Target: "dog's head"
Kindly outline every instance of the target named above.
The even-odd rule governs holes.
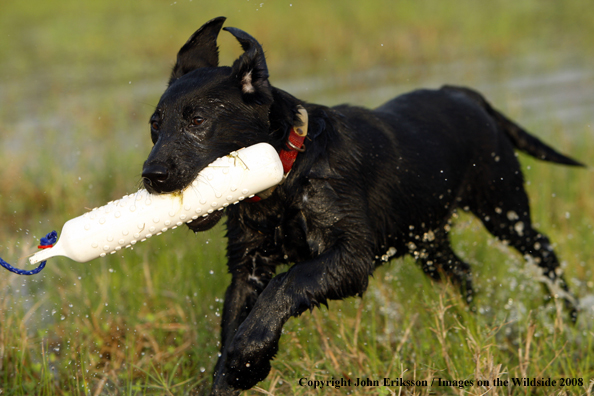
[[[191,183],[201,170],[217,158],[243,147],[269,140],[269,112],[273,100],[264,53],[259,43],[247,33],[235,28],[223,29],[234,35],[240,43],[244,52],[231,67],[218,67],[217,37],[226,18],[220,17],[208,22],[195,32],[180,50],[166,90],[162,96],[150,121],[151,137],[154,145],[144,165],[142,175],[145,188],[152,193],[167,193],[181,190]]]

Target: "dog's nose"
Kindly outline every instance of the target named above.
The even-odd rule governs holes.
[[[168,169],[164,166],[159,164],[153,164],[144,168],[142,173],[142,177],[145,183],[155,187],[163,183],[168,179],[169,175]]]

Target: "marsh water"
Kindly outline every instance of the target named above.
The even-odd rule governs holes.
[[[453,84],[471,87],[481,91],[493,105],[513,115],[520,123],[527,124],[544,122],[550,125],[556,123],[568,128],[569,133],[580,127],[591,129],[594,121],[594,70],[592,60],[569,54],[537,54],[527,57],[497,61],[479,60],[422,66],[407,66],[377,69],[340,76],[305,78],[293,81],[282,81],[279,85],[299,97],[309,97],[321,103],[343,103],[377,105],[401,93],[422,87],[437,88],[444,84]],[[544,130],[534,132],[539,135],[548,133]]]
[[[483,60],[479,59],[441,64],[419,65],[405,65],[376,68],[364,71],[321,76],[308,76],[291,79],[270,79],[273,84],[304,100],[329,105],[345,103],[374,107],[402,93],[419,88],[437,88],[444,84],[464,85],[480,90],[494,106],[507,113],[529,129],[536,124],[539,128],[534,134],[545,136],[557,127],[569,136],[593,131],[594,119],[594,60],[569,52],[564,54],[548,53],[500,60]],[[147,146],[148,136],[145,125],[154,105],[165,87],[166,76],[138,80],[132,79],[126,84],[110,81],[109,76],[94,72],[74,76],[65,68],[57,68],[30,79],[12,81],[4,75],[0,80],[0,98],[4,120],[4,137],[0,141],[0,153],[15,152],[31,155],[31,150],[40,150],[47,145],[47,130],[57,131],[61,137],[80,132],[83,128],[89,128],[76,119],[76,112],[109,102],[127,104],[120,111],[132,112],[138,117],[139,125],[130,125],[129,131],[117,131],[121,146]],[[58,159],[66,161],[65,166],[71,166],[68,142],[61,139],[66,145]],[[100,118],[83,122],[100,122]]]

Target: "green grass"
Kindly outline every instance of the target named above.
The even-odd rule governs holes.
[[[315,92],[306,99],[337,98],[344,92],[359,89],[366,105],[379,105],[379,99],[364,95],[368,83],[350,79],[350,72],[400,66],[414,72],[389,76],[391,84],[415,85],[424,81],[426,66],[458,63],[462,65],[485,60],[497,64],[511,58],[544,53],[552,70],[569,50],[583,60],[594,55],[594,27],[581,1],[554,2],[497,0],[492,2],[384,1],[155,1],[31,1],[2,3],[0,15],[0,233],[0,257],[25,268],[26,259],[15,260],[35,251],[36,239],[90,208],[138,189],[141,166],[150,149],[147,120],[164,86],[177,49],[208,18],[226,14],[227,25],[242,28],[261,40],[267,53],[272,81],[296,81],[310,75],[344,81],[334,92]],[[542,288],[520,256],[488,235],[474,218],[460,213],[452,234],[456,251],[473,266],[477,288],[476,313],[470,313],[453,288],[428,281],[411,259],[396,260],[376,271],[365,296],[335,303],[287,322],[270,376],[249,394],[304,395],[483,394],[487,389],[476,386],[477,380],[518,377],[583,378],[584,386],[569,388],[495,388],[489,394],[591,394],[590,382],[594,377],[592,310],[583,312],[576,326],[568,325],[556,301],[542,305]],[[19,277],[0,271],[0,395],[190,395],[208,387],[217,356],[219,323],[225,289],[231,277],[226,273],[224,229],[220,226],[198,236],[185,229],[175,230],[120,254],[82,264],[59,258],[50,260],[46,269],[35,277]],[[594,180],[592,172],[542,163],[521,155],[535,222],[554,242],[573,292],[580,296],[592,296],[594,287],[592,268]],[[313,389],[299,386],[299,379],[358,378],[474,380],[473,387],[390,387]],[[587,162],[594,157],[594,144],[585,120],[575,120],[583,129],[573,130],[548,118],[525,126],[543,133],[554,146]],[[522,108],[513,89],[500,91],[497,106],[522,121]],[[237,43],[225,32],[220,39],[222,63],[228,64],[240,53]],[[503,81],[513,71],[496,69],[502,76],[489,76],[490,81]],[[481,75],[468,74],[467,80],[481,82]]]

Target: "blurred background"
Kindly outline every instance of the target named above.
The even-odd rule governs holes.
[[[86,211],[139,188],[141,167],[151,148],[148,120],[165,86],[177,52],[194,31],[212,17],[227,16],[226,25],[243,29],[259,40],[266,52],[271,83],[304,100],[331,105],[347,102],[372,107],[416,87],[436,88],[446,83],[471,86],[481,91],[496,106],[538,136],[581,161],[592,164],[594,145],[594,30],[589,3],[579,0],[551,1],[529,0],[455,1],[405,0],[302,0],[156,1],[2,0],[0,8],[0,257],[20,267],[26,267],[24,256],[33,252],[39,237]],[[191,392],[207,383],[216,358],[219,314],[228,277],[224,263],[224,228],[220,226],[210,233],[195,235],[184,228],[117,257],[80,264],[54,258],[38,277],[22,278],[0,271],[0,390],[7,394],[132,394],[147,392]],[[556,241],[573,288],[582,295],[592,294],[592,221],[594,217],[593,180],[590,170],[575,171],[522,157],[536,223]],[[522,319],[541,304],[531,294],[541,292],[539,286],[497,287],[502,280],[523,284],[522,259],[490,239],[472,219],[463,217],[453,236],[459,235],[458,252],[477,267],[478,284],[486,298],[477,302],[488,320],[504,320],[490,306],[509,306],[505,314]],[[415,286],[426,281],[411,261],[398,261],[378,274],[375,281],[397,286],[401,291],[364,300],[367,307],[380,307],[369,339],[386,338],[386,354],[391,357],[408,323],[418,325],[397,302],[418,292],[397,282],[411,277]],[[297,349],[286,349],[283,366],[275,366],[266,390],[290,381],[283,370],[288,363],[291,372],[313,372]],[[220,32],[221,65],[230,65],[242,51],[230,33]],[[325,331],[336,333],[324,310],[303,326],[320,338]],[[360,300],[339,305],[351,322],[361,319]],[[418,343],[416,352],[437,350],[436,345]],[[346,348],[337,344],[335,363]],[[500,277],[493,284],[481,272]],[[368,356],[367,346],[352,352]],[[301,327],[292,330],[298,343]],[[356,370],[377,370],[373,364]],[[353,357],[344,356],[346,367]]]

